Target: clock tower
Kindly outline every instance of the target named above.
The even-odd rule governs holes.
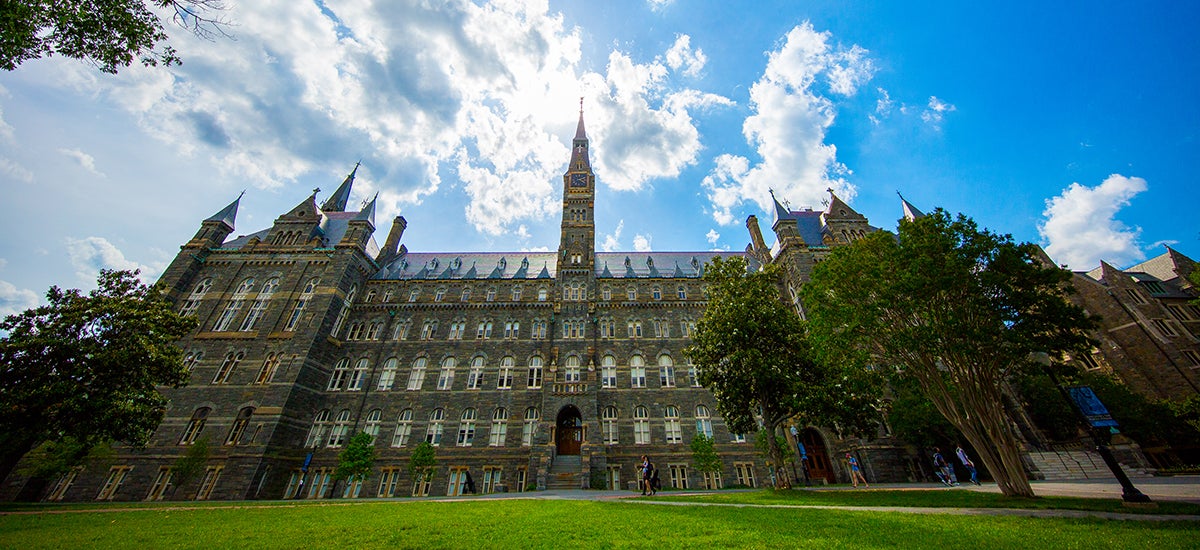
[[[585,131],[581,98],[581,106],[576,135],[572,141],[572,152],[567,170],[563,177],[563,204],[558,265],[558,274],[560,278],[576,276],[591,277],[594,272],[595,249],[594,202],[595,177],[590,166],[588,150],[589,143]]]

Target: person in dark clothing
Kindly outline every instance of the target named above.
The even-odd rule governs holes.
[[[465,488],[465,492],[473,494],[477,491],[473,479],[468,471],[466,474]]]
[[[657,493],[660,488],[661,490],[661,482],[659,476],[659,472],[657,468],[651,465],[651,475],[650,482],[651,494],[652,496]]]
[[[643,497],[651,490],[650,481],[651,483],[653,466],[646,455],[641,456],[640,472],[642,493]]]

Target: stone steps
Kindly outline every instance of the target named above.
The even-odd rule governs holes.
[[[1084,450],[1072,450],[1068,451],[1031,451],[1027,454],[1046,481],[1061,481],[1107,479],[1112,479],[1113,475],[1097,452]],[[1151,473],[1121,464],[1122,468],[1128,477],[1132,479],[1153,477]]]
[[[546,489],[551,490],[565,490],[578,489],[582,487],[581,473],[582,469],[582,461],[580,455],[557,455],[546,478]]]

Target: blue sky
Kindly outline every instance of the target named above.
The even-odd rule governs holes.
[[[879,227],[893,229],[900,214],[897,190],[918,207],[966,213],[987,228],[1045,246],[1056,261],[1084,271],[1104,260],[1122,267],[1164,252],[1164,243],[1200,259],[1195,166],[1200,154],[1200,4],[1192,2],[1008,2],[997,8],[962,2],[692,2],[688,1],[544,2],[295,2],[230,2],[231,39],[207,42],[168,27],[185,64],[168,70],[131,67],[117,76],[102,75],[86,64],[58,58],[35,61],[0,75],[0,188],[9,201],[0,253],[0,313],[34,306],[50,285],[88,288],[100,267],[140,268],[154,279],[203,220],[245,191],[235,235],[261,230],[319,186],[322,200],[361,159],[353,204],[379,193],[379,240],[397,213],[409,219],[404,244],[417,252],[546,250],[557,246],[561,184],[582,96],[597,177],[597,245],[602,251],[743,249],[749,240],[743,222],[752,213],[770,223],[769,188],[794,207],[821,208],[830,187]]]

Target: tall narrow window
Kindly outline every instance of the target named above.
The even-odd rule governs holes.
[[[326,446],[333,448],[342,447],[346,442],[350,426],[351,414],[349,409],[343,409],[334,420]]]
[[[289,316],[284,331],[294,331],[307,304],[311,301],[319,282],[319,278],[312,278],[307,282]]]
[[[664,417],[665,438],[668,444],[678,444],[682,442],[682,435],[680,422],[678,408],[674,406],[667,406],[665,410]]]
[[[479,339],[489,339],[491,335],[493,324],[490,320],[486,320],[478,323],[476,338]]]
[[[511,294],[511,301],[516,302],[520,302],[522,295],[522,287],[519,285],[515,285],[517,286],[512,287]]]
[[[472,408],[467,408],[461,413],[460,422],[457,440],[457,446],[464,447],[468,447],[472,445],[475,432],[476,409]]]
[[[382,391],[388,391],[393,387],[397,372],[399,363],[397,357],[391,357],[386,360],[382,369],[380,375],[377,385],[377,390]]]
[[[675,387],[675,373],[672,358],[668,355],[659,355],[660,386],[665,387]]]
[[[185,356],[183,364],[184,367],[189,373],[192,372],[202,359],[204,354],[203,350],[193,350],[188,352]]]
[[[646,387],[646,369],[642,356],[636,354],[630,357],[630,365],[631,387],[636,388],[642,388]]]
[[[207,278],[200,281],[194,288],[192,292],[182,306],[180,311],[180,315],[185,316],[191,316],[195,315],[200,304],[206,294],[210,289],[212,285],[212,278]]]
[[[349,358],[341,358],[335,365],[332,371],[327,387],[327,391],[340,391],[346,388],[346,384],[349,373]]]
[[[618,428],[618,412],[616,406],[608,406],[603,410],[602,417],[602,428],[604,443],[608,445],[615,445],[619,443]]]
[[[536,389],[541,388],[542,384],[543,363],[542,358],[538,356],[534,356],[529,359],[529,369],[527,381],[527,388],[532,389]]]
[[[642,406],[637,406],[634,411],[634,443],[640,445],[650,444],[649,416],[646,407]]]
[[[333,328],[330,334],[335,337],[339,334],[350,312],[352,304],[356,296],[357,290],[357,285],[351,287],[349,291],[346,295],[334,323]]]
[[[437,390],[449,390],[452,388],[456,365],[456,361],[454,357],[446,357],[442,362],[437,385]]]
[[[255,300],[251,305],[247,315],[240,327],[238,331],[252,331],[260,320],[279,284],[279,278],[270,278],[264,283]]]
[[[430,413],[425,441],[434,446],[440,446],[441,441],[444,428],[444,409],[438,408]]]
[[[326,432],[329,426],[330,412],[327,408],[318,412],[315,416],[308,435],[306,439],[305,447],[310,448],[316,447],[323,443]]]
[[[407,382],[407,390],[420,390],[422,387],[425,375],[427,361],[426,357],[422,356],[415,359]]]
[[[513,320],[509,320],[505,322],[504,333],[504,339],[515,339],[519,338],[520,330],[520,325],[519,321]]]
[[[199,488],[194,500],[208,500],[211,496],[223,471],[224,465],[212,466],[207,467]]]
[[[113,466],[100,491],[96,496],[96,500],[112,500],[120,486],[122,485],[127,475],[132,468],[131,466]]]
[[[479,390],[482,386],[484,377],[484,357],[480,356],[472,357],[472,362],[469,370],[467,382],[467,389]]]
[[[576,383],[580,382],[581,375],[580,366],[580,360],[578,356],[571,356],[567,357],[564,372],[564,381],[567,383]]]
[[[363,432],[366,433],[372,437],[372,445],[377,440],[379,433],[382,420],[382,409],[372,409],[367,415],[364,423]]]
[[[531,447],[536,434],[536,430],[540,415],[538,409],[534,407],[528,407],[524,414],[524,420],[522,432],[522,447]]]
[[[515,363],[514,358],[510,356],[506,356],[501,359],[498,375],[497,384],[497,389],[506,390],[512,388],[514,367]]]
[[[204,407],[195,410],[179,441],[179,445],[190,445],[194,443],[204,428],[212,408]]]
[[[412,324],[410,319],[403,319],[396,323],[393,329],[392,336],[392,340],[407,340]]]
[[[145,500],[150,501],[157,501],[162,500],[167,488],[170,484],[173,476],[173,471],[171,467],[160,467],[157,475]]]
[[[211,384],[226,384],[233,373],[244,356],[244,352],[231,352],[226,355],[225,359],[214,376]]]
[[[391,445],[393,447],[403,447],[407,444],[412,432],[412,424],[413,416],[412,409],[405,409],[399,414]]]
[[[709,438],[713,438],[713,431],[710,411],[706,406],[701,404],[696,406],[696,429],[698,434],[701,434]]]
[[[282,353],[268,353],[264,359],[263,364],[255,380],[254,384],[266,384],[272,381],[282,360]]]
[[[614,356],[610,354],[606,354],[602,360],[601,374],[602,386],[605,388],[615,388],[617,384],[617,375],[616,360]]]
[[[489,446],[496,447],[504,447],[506,438],[508,415],[507,409],[500,407],[495,410],[493,414],[491,428],[489,434]]]
[[[423,323],[421,338],[423,340],[430,340],[435,337],[438,326],[438,322],[435,320],[427,320]]]
[[[347,391],[360,391],[368,375],[369,367],[369,359],[365,357],[360,359],[356,362],[354,370],[350,374],[349,380],[347,387]]]
[[[248,294],[252,291],[255,281],[253,278],[247,278],[240,283],[236,289],[230,301],[222,312],[213,328],[214,331],[226,331],[229,327],[244,303]]]
[[[233,424],[225,441],[224,445],[238,445],[249,423],[254,411],[254,407],[245,407],[240,410]]]

